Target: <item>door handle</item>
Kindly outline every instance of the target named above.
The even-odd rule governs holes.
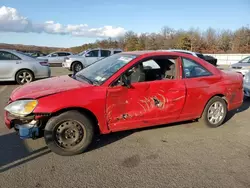
[[[20,64],[22,62],[20,61],[16,61],[16,64]]]

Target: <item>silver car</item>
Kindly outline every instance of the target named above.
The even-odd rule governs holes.
[[[242,73],[244,75],[250,71],[250,56],[244,58],[243,59],[236,63],[231,65],[230,67],[232,71],[233,69],[234,71]]]
[[[10,50],[0,49],[0,81],[15,81],[19,84],[23,84],[31,82],[35,80],[36,79],[46,78],[50,77],[51,73],[51,71],[49,65],[47,61],[37,59],[23,53],[14,50]]]
[[[72,55],[74,55],[70,52],[67,52],[61,51],[59,52],[55,52],[51,53],[46,56],[37,57],[37,59],[47,59],[50,66],[53,67],[62,67],[62,62],[63,62],[65,57]]]
[[[64,62],[62,63],[62,67],[74,72],[77,72],[81,70],[87,66],[101,59],[109,56],[114,54],[122,52],[122,50],[120,49],[108,49],[96,48],[94,49],[89,49],[80,53],[76,55],[71,55],[67,57],[64,58]]]

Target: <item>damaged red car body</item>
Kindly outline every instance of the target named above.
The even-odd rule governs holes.
[[[223,71],[201,59],[190,55],[176,52],[158,51],[142,51],[138,52],[122,52],[98,61],[74,75],[68,75],[37,81],[20,87],[13,91],[10,97],[9,105],[17,101],[21,104],[24,112],[29,114],[22,115],[12,112],[11,107],[6,106],[5,121],[8,128],[15,128],[21,135],[24,127],[28,128],[27,134],[25,138],[34,138],[44,136],[46,142],[51,150],[60,155],[71,155],[78,154],[86,150],[92,141],[97,129],[102,134],[119,131],[133,129],[189,120],[201,119],[207,125],[211,127],[217,127],[223,124],[228,111],[241,107],[243,100],[243,78],[241,74]]]

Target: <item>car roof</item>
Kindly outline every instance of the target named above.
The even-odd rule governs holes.
[[[191,53],[201,54],[201,53],[193,51],[186,50],[178,49],[170,49],[167,51],[171,51],[182,52],[190,53],[193,54]]]
[[[117,50],[122,51],[122,49],[118,48],[90,48],[86,50],[83,51],[97,50]]]
[[[51,54],[54,53],[71,53],[73,52],[61,51],[54,51],[56,52],[51,52]]]
[[[138,56],[143,55],[147,55],[145,54],[150,55],[159,54],[178,55],[176,54],[180,55],[179,52],[172,51],[162,50],[146,50],[144,51],[133,51],[121,52],[120,54],[136,55]]]
[[[15,52],[18,52],[16,50],[10,49],[0,49],[0,51]]]

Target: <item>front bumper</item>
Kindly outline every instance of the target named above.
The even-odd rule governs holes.
[[[70,70],[71,68],[71,62],[68,62],[66,61],[62,63],[62,67]]]
[[[247,69],[240,69],[230,68],[231,71],[239,72],[243,75],[245,75],[250,71]]]

